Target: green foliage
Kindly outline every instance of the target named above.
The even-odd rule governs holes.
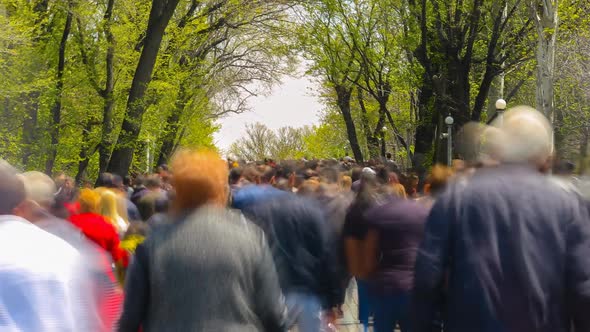
[[[134,171],[146,169],[147,141],[151,149],[151,163],[157,163],[159,151],[167,141],[175,148],[182,146],[213,146],[213,133],[218,129],[213,121],[218,117],[247,110],[246,100],[253,95],[265,92],[278,81],[281,75],[293,69],[293,59],[289,45],[287,10],[293,6],[282,1],[226,1],[222,2],[181,0],[166,30],[146,95],[140,102],[145,110],[140,119],[126,119],[135,124],[142,124],[136,143]],[[129,92],[144,41],[152,1],[126,0],[92,0],[73,3],[71,10],[74,18],[66,49],[60,132],[55,169],[84,177],[92,178],[97,175],[99,146],[105,145],[111,151],[125,117]],[[56,99],[56,75],[58,48],[67,12],[66,2],[53,2],[20,0],[0,0],[0,89],[1,99],[0,156],[23,169],[43,170],[50,148],[50,109]],[[107,93],[109,49],[113,49],[112,66],[112,122],[105,128],[105,108],[111,98]],[[114,4],[109,15],[109,4]]]

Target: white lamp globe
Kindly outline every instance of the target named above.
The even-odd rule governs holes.
[[[451,125],[453,125],[454,121],[453,117],[449,116],[448,115],[445,119],[445,123],[450,126]]]
[[[496,109],[499,110],[505,110],[507,105],[506,101],[503,99],[498,99],[495,104]]]

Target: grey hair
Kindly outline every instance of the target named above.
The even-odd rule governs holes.
[[[27,198],[28,199],[37,203],[41,205],[52,205],[55,199],[56,187],[55,183],[50,177],[43,173],[35,171],[22,173],[21,178],[24,184]]]
[[[502,162],[513,163],[531,163],[537,166],[544,164],[551,156],[553,152],[553,130],[551,125],[545,116],[533,108],[526,106],[519,106],[506,112],[501,121],[496,124],[502,132],[499,136],[493,135],[502,142],[501,146],[497,145],[500,159]]]

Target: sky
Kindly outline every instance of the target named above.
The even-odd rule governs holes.
[[[269,96],[259,96],[252,98],[248,101],[251,110],[240,114],[231,114],[217,122],[221,125],[221,129],[215,134],[215,143],[217,147],[223,151],[226,151],[232,143],[245,135],[246,124],[259,122],[274,130],[284,126],[299,127],[316,124],[319,122],[319,112],[323,107],[315,93],[317,89],[316,84],[306,77],[299,78],[291,77],[284,77],[281,84],[275,87]]]

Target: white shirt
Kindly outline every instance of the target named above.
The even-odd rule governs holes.
[[[84,298],[81,287],[83,278],[81,257],[75,249],[63,240],[34,226],[24,219],[14,216],[1,215],[0,220],[0,332],[24,331],[45,332],[82,331],[86,314],[82,312]]]
[[[116,221],[121,234],[124,234],[127,230],[129,226],[122,217],[118,216]]]

